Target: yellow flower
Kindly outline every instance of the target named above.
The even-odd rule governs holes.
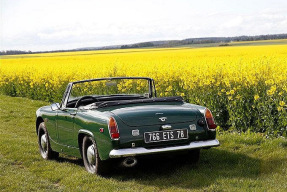
[[[11,59],[0,58],[0,90],[8,93],[11,92],[35,96],[39,99],[46,99],[45,94],[50,95],[63,94],[63,89],[67,86],[67,82],[78,80],[113,76],[147,76],[155,79],[156,87],[159,96],[172,96],[173,92],[177,91],[179,95],[186,97],[192,95],[192,100],[196,98],[195,102],[199,104],[204,104],[206,100],[212,97],[223,103],[222,95],[226,100],[233,100],[247,98],[253,96],[255,101],[262,101],[261,95],[268,95],[267,101],[275,103],[279,110],[285,110],[286,106],[285,99],[287,95],[287,53],[286,55],[287,45],[275,45],[273,46],[260,46],[254,47],[250,46],[226,48],[176,49],[166,49],[108,50],[80,52],[66,53],[53,53],[37,54],[36,57],[28,57],[24,55],[20,57],[9,56]],[[146,82],[136,87],[131,81],[127,82],[118,83],[116,89],[120,92],[131,93],[132,91],[147,92]],[[91,90],[89,86],[85,92],[96,94],[97,89],[104,91],[106,83],[99,83],[96,90]],[[257,89],[258,91],[251,95],[247,88]],[[217,107],[212,104],[212,100],[209,107]],[[264,89],[266,93],[258,92]],[[200,95],[204,91],[209,93]],[[243,106],[237,105],[233,107],[241,107]],[[265,56],[263,60],[262,55]]]
[[[285,102],[284,101],[280,101],[279,104],[281,107],[285,106]]]
[[[241,97],[242,96],[238,95],[237,94],[236,99],[241,99]]]
[[[270,79],[264,82],[266,83],[264,84],[269,85],[273,85],[274,84],[274,80],[272,79]]]
[[[259,99],[260,98],[259,95],[256,94],[254,97],[254,99],[255,101]]]
[[[268,91],[267,89],[267,94],[268,96],[272,96],[276,91],[276,85],[273,85]]]
[[[170,87],[167,87],[166,91],[171,91],[172,90],[172,86],[168,86]]]
[[[284,108],[280,106],[278,107],[277,108],[278,111],[282,111],[283,109]]]

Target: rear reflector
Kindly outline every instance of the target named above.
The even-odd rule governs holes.
[[[205,116],[207,124],[209,129],[215,129],[217,126],[214,121],[214,119],[210,110],[208,109],[206,109],[205,112]]]
[[[112,139],[117,140],[115,139],[119,139],[120,135],[118,129],[118,127],[116,121],[112,116],[109,121],[109,122],[108,126],[111,138]]]

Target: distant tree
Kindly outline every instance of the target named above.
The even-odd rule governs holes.
[[[15,50],[5,50],[7,51],[2,51],[1,50],[0,55],[11,55],[24,54],[28,54],[33,53],[31,51],[27,51]]]

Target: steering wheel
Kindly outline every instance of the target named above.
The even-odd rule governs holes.
[[[94,102],[99,101],[97,99],[92,96],[85,96],[81,97],[77,102],[76,101],[75,108],[78,108],[83,100],[90,98],[92,98]]]

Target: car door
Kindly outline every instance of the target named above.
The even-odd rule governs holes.
[[[58,140],[57,122],[57,117],[59,109],[59,104],[54,103],[50,106],[51,108],[51,110],[47,110],[45,116],[43,116],[44,118],[45,124],[49,134],[50,139],[57,142]]]
[[[77,143],[77,133],[75,132],[75,128],[74,124],[75,118],[77,114],[77,108],[64,108],[66,109],[59,110],[57,118],[57,124],[58,136],[58,140],[59,144],[68,146],[75,147],[75,143]]]

